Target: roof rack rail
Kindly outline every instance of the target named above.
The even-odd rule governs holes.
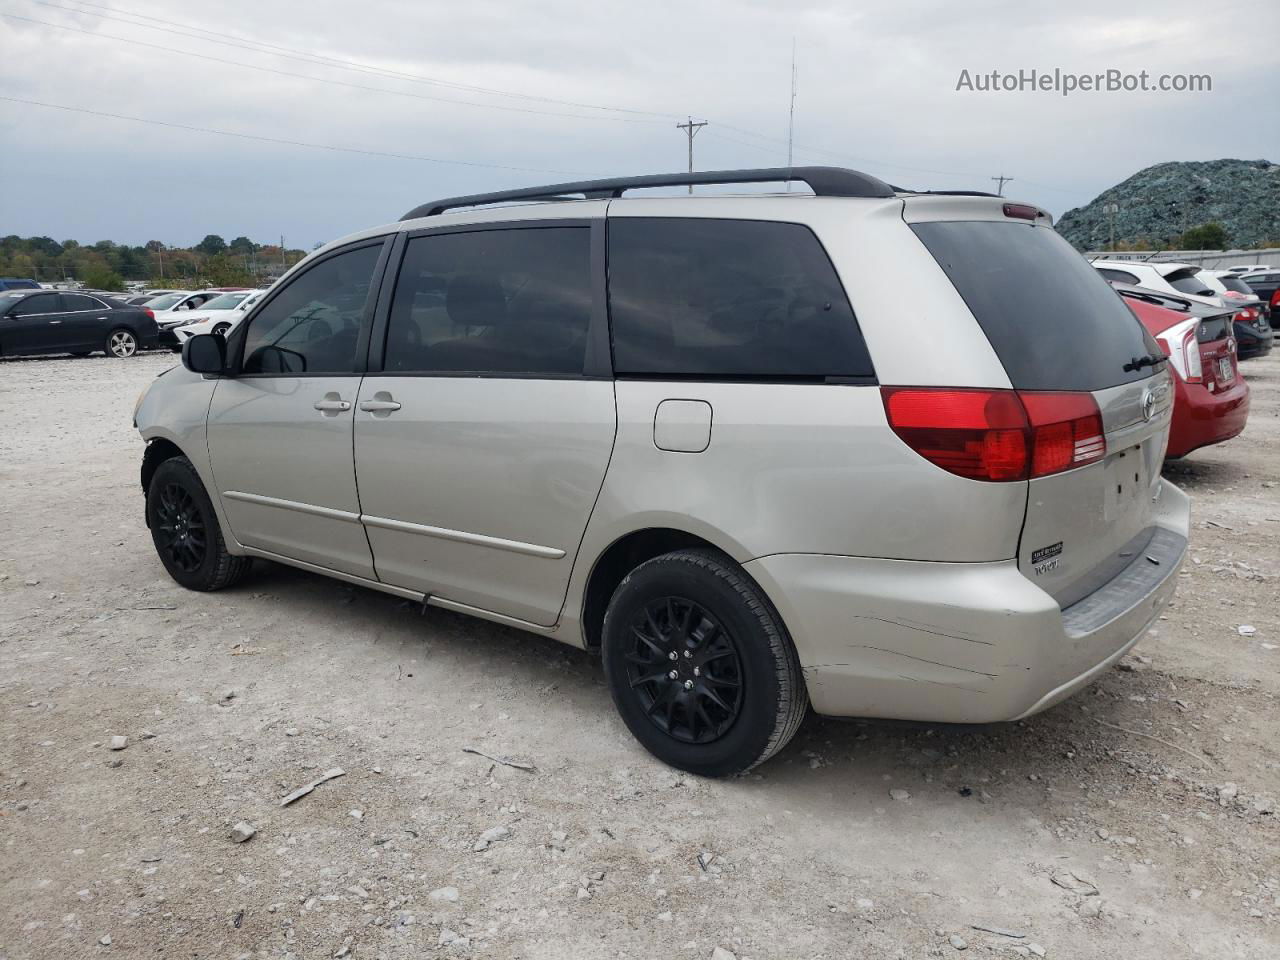
[[[578,193],[587,199],[617,198],[629,190],[648,188],[705,185],[763,183],[797,181],[807,184],[816,196],[888,198],[894,196],[895,188],[872,176],[849,169],[820,166],[800,166],[689,173],[661,174],[574,182],[447,198],[423,204],[406,213],[401,219],[406,220],[438,215],[450,209],[529,200],[565,200]]]

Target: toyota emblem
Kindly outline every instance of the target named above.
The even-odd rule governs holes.
[[[1148,389],[1144,395],[1142,405],[1143,421],[1151,421],[1154,410],[1156,401],[1153,391]]]

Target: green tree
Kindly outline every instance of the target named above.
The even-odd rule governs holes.
[[[259,246],[248,238],[244,236],[239,236],[232,240],[229,245],[229,250],[234,253],[241,254],[245,254],[257,252]]]
[[[86,285],[91,288],[108,291],[123,291],[123,280],[121,276],[107,268],[95,265],[86,271],[83,278]]]
[[[254,281],[250,274],[244,267],[242,260],[233,257],[225,252],[208,258],[201,269],[202,276],[211,286],[252,286]]]
[[[1194,250],[1223,250],[1227,248],[1228,236],[1226,229],[1220,222],[1210,222],[1190,228],[1182,235],[1181,244],[1183,249]]]
[[[211,256],[216,255],[223,252],[227,249],[227,245],[224,239],[220,236],[211,234],[206,236],[194,249],[199,252]]]

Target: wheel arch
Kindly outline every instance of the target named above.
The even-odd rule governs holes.
[[[721,554],[741,569],[741,564],[726,547],[687,530],[665,526],[654,526],[634,530],[616,538],[599,555],[592,566],[583,591],[580,628],[585,649],[594,652],[600,651],[604,613],[617,587],[630,571],[646,561],[673,551],[689,549],[709,549]]]
[[[173,441],[164,437],[156,437],[148,441],[145,449],[140,472],[141,485],[144,495],[148,492],[151,480],[160,464],[169,459],[186,456],[185,452]]]

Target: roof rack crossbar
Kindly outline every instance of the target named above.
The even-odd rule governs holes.
[[[706,185],[762,183],[798,181],[807,184],[816,196],[833,197],[887,198],[894,196],[894,188],[875,177],[849,169],[819,166],[801,166],[686,173],[663,174],[574,182],[447,198],[423,204],[406,213],[401,219],[406,220],[438,215],[451,209],[521,201],[563,200],[578,194],[588,199],[616,199],[629,190],[648,188]]]

